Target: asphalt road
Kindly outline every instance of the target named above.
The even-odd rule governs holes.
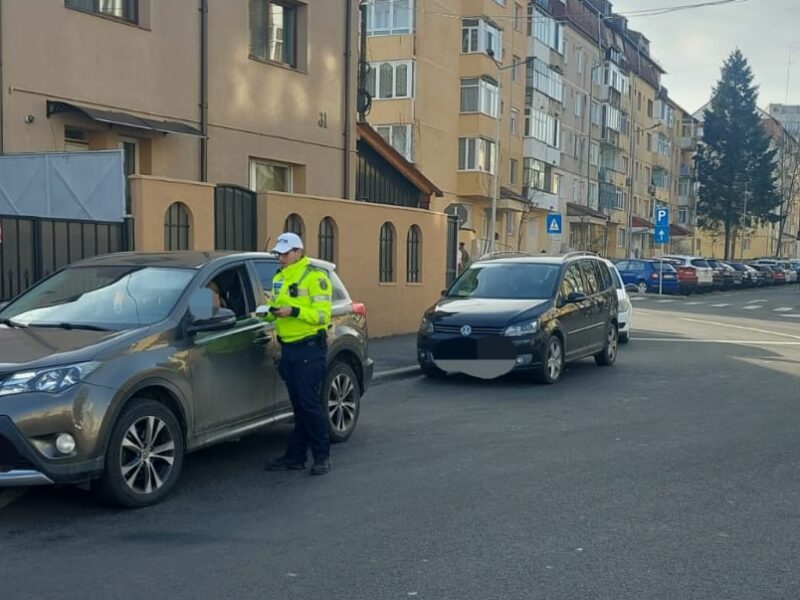
[[[547,387],[510,379],[485,383],[456,377],[442,383],[415,378],[374,387],[365,401],[360,426],[349,443],[334,448],[332,473],[317,479],[304,473],[274,474],[259,470],[265,456],[279,453],[286,427],[190,456],[179,491],[170,501],[150,509],[125,513],[96,506],[85,492],[67,489],[36,489],[0,507],[0,598],[181,598],[509,600],[552,599],[792,599],[800,597],[800,479],[798,473],[800,442],[800,319],[782,318],[774,311],[733,309],[755,299],[771,309],[798,305],[797,288],[751,292],[699,297],[709,305],[660,304],[655,297],[636,301],[633,338],[613,368],[599,368],[590,360],[573,365],[559,385]]]

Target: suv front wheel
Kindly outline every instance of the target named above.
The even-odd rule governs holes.
[[[594,357],[597,365],[602,366],[612,366],[615,362],[617,357],[619,340],[617,327],[612,323],[608,323],[605,341],[603,349],[598,353]]]
[[[323,385],[323,407],[328,417],[330,441],[334,443],[342,442],[348,439],[355,428],[360,413],[360,390],[358,380],[352,368],[346,363],[337,361],[332,364]]]

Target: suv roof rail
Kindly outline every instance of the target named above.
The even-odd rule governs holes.
[[[497,252],[488,253],[480,256],[478,260],[489,260],[502,258],[517,257],[532,257],[537,256],[531,253],[518,251],[495,251]]]
[[[566,258],[574,256],[587,256],[600,257],[597,253],[586,251],[574,251],[566,253],[561,257]]]

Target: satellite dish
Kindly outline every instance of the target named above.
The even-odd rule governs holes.
[[[466,224],[468,217],[468,211],[466,207],[462,204],[458,203],[454,203],[447,206],[444,211],[446,214],[451,215],[458,217],[459,227],[460,229]]]

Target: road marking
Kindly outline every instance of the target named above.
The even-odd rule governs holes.
[[[640,296],[632,296],[631,295],[630,300],[635,301],[641,301],[645,299],[644,297]]]
[[[19,488],[15,489],[9,489],[2,493],[0,493],[0,510],[8,506],[27,492],[27,488]]]
[[[788,318],[800,318],[800,314],[782,314],[781,317]]]
[[[712,307],[721,308],[730,306],[732,304],[726,303],[723,303],[719,304],[715,304],[711,305]]]
[[[718,326],[725,328],[729,328],[742,330],[788,338],[798,340],[800,340],[800,335],[795,335],[749,327],[711,321],[687,318],[679,318],[683,321]]]
[[[665,299],[663,300],[659,300],[658,303],[665,304],[670,303],[674,303],[675,301],[676,300],[669,299]]]
[[[774,309],[774,312],[781,312],[779,313],[789,312],[793,310],[793,307],[781,307]]]
[[[800,346],[800,341],[791,342],[787,341],[767,341],[745,340],[729,340],[719,339],[715,340],[699,339],[677,338],[645,338],[633,337],[631,341],[646,342],[701,343],[723,344],[744,345],[758,345],[781,346]]]
[[[697,301],[693,301],[689,302],[686,302],[685,305],[688,306],[702,305],[706,303],[705,302]]]
[[[763,306],[761,305],[747,305],[742,307],[743,310],[755,310],[763,308]]]
[[[767,302],[767,299],[762,299],[758,300],[753,300],[746,303],[749,304],[763,303]]]

